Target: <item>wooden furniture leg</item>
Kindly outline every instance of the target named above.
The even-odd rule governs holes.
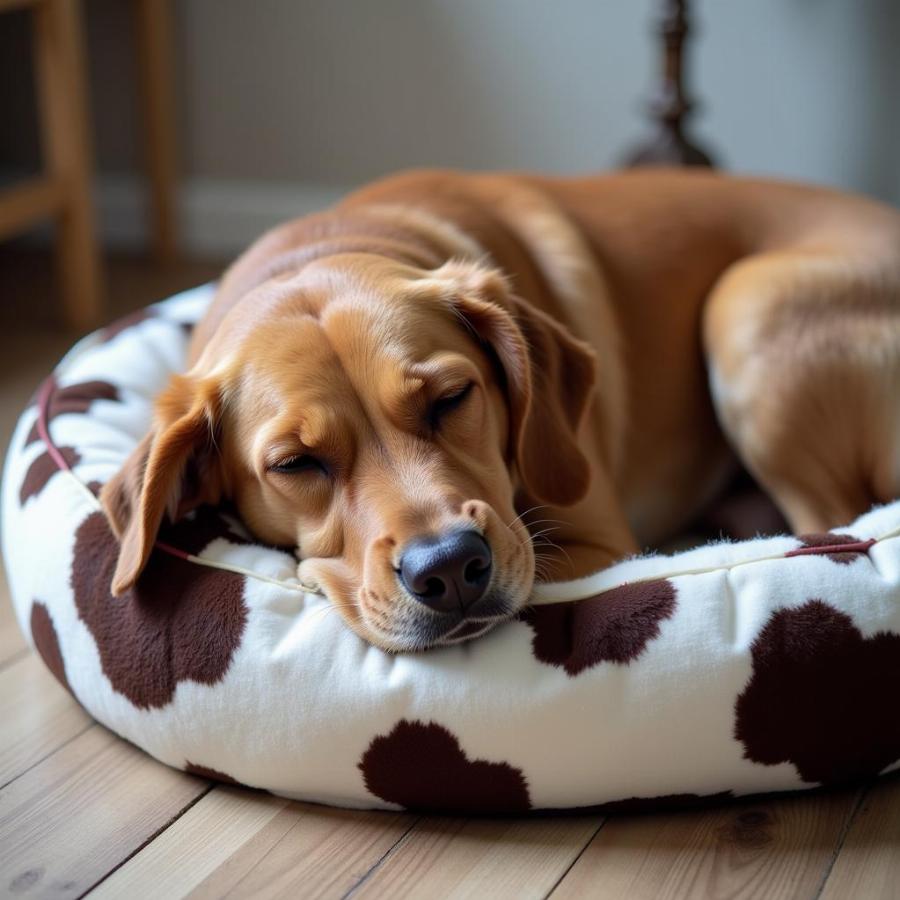
[[[97,324],[101,305],[101,277],[90,192],[90,145],[88,104],[86,95],[84,55],[79,0],[43,0],[34,6],[35,53],[44,168],[60,192],[57,244],[60,279],[67,325],[76,330],[84,331]]]
[[[170,263],[176,256],[178,240],[174,197],[177,179],[176,144],[175,136],[171,0],[136,0],[135,16],[139,66],[139,78],[142,100],[146,161],[150,185],[152,250],[159,262]]]
[[[656,0],[660,8],[657,30],[662,54],[661,81],[649,109],[655,128],[652,136],[629,154],[624,163],[631,166],[650,165],[713,166],[713,161],[709,155],[692,141],[685,131],[685,122],[694,107],[685,85],[685,45],[690,30],[688,0]]]

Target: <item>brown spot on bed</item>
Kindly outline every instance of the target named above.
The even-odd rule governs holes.
[[[407,809],[454,813],[517,814],[528,811],[531,805],[526,781],[521,771],[507,763],[468,758],[457,738],[446,728],[434,722],[411,721],[403,719],[387,734],[374,738],[359,763],[367,790],[384,801],[397,804]]]
[[[49,454],[45,452],[38,456],[31,464],[21,486],[19,498],[22,506],[31,498],[38,495],[57,472],[61,471],[56,462]],[[69,466],[74,467],[82,460],[79,454],[73,447],[59,447],[58,451]]]
[[[819,533],[798,535],[802,546],[785,554],[786,558],[807,555],[822,555],[839,564],[847,565],[867,554],[870,547],[876,543],[875,539],[863,540],[847,534]]]
[[[33,601],[30,618],[30,628],[35,647],[47,667],[61,685],[71,693],[71,688],[68,680],[57,633],[53,621],[45,604],[39,601]]]
[[[838,784],[874,776],[900,758],[900,720],[890,712],[890,700],[900,688],[900,635],[881,631],[866,639],[849,616],[819,599],[812,599],[799,608],[781,610],[773,614],[752,645],[753,670],[749,682],[735,703],[735,738],[745,746],[744,758],[766,765],[793,763],[804,782]]]
[[[521,617],[534,631],[532,646],[535,657],[541,662],[563,668],[571,677],[603,662],[626,664],[636,660],[660,633],[660,623],[673,615],[676,605],[676,588],[667,578],[623,585],[579,601],[533,606],[525,610]]]
[[[47,426],[58,416],[65,414],[85,414],[93,402],[99,400],[120,401],[119,390],[109,382],[98,380],[77,383],[66,387],[55,386],[55,379],[51,375],[48,380],[54,385],[49,394],[47,408]],[[41,438],[36,421],[26,439],[26,446]]]
[[[243,600],[244,577],[230,572],[211,568],[156,550],[136,587],[117,599],[110,596],[109,589],[119,547],[102,513],[96,512],[87,518],[77,530],[71,578],[78,613],[97,643],[102,668],[115,690],[140,708],[161,707],[171,701],[180,680],[212,685],[224,678],[244,631],[248,614]],[[215,509],[202,508],[195,517],[161,529],[160,540],[187,553],[196,554],[219,537],[234,543],[245,542]]]

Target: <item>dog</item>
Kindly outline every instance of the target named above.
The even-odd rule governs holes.
[[[360,637],[388,651],[412,651],[474,638],[526,606],[534,581],[579,578],[677,532],[716,497],[740,464],[752,474],[798,533],[828,530],[900,494],[900,213],[874,202],[820,188],[662,168],[580,178],[416,170],[365,187],[327,211],[281,225],[263,236],[229,268],[192,339],[188,367],[159,395],[152,429],[100,497],[121,547],[111,589],[118,596],[137,583],[162,522],[229,498],[258,540],[296,549],[300,583],[321,589]]]

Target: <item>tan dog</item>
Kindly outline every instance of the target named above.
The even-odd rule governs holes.
[[[164,516],[179,517],[198,505],[232,497],[249,528],[264,542],[298,548],[300,580],[319,584],[359,635],[390,650],[416,649],[474,636],[526,605],[537,569],[531,533],[556,528],[537,564],[540,578],[581,576],[677,531],[719,492],[740,460],[767,489],[796,531],[817,531],[846,523],[874,503],[900,496],[900,214],[874,203],[824,190],[693,172],[644,171],[581,179],[424,172],[396,176],[357,193],[331,211],[283,225],[263,237],[230,268],[193,341],[189,369],[160,396],[154,428],[101,496],[122,548],[112,589],[117,595],[136,583]]]

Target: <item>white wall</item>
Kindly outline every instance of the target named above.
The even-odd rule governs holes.
[[[293,3],[288,0],[264,0],[260,7],[272,13],[248,20],[245,3],[192,0],[183,6],[185,108],[194,122],[188,148],[190,166],[205,174],[259,177],[258,160],[264,159],[268,177],[343,183],[366,180],[391,169],[427,164],[479,167],[534,167],[563,171],[601,165],[610,159],[634,124],[633,108],[649,64],[645,4],[628,0],[343,0]],[[240,121],[241,139],[235,143],[235,123]]]
[[[656,62],[648,35],[653,2],[629,0],[260,0],[253,15],[247,0],[181,0],[180,17],[188,168],[206,176],[295,179],[346,184],[410,165],[441,164],[477,167],[532,167],[564,172],[613,164],[624,147],[640,132],[640,99],[647,96]],[[791,175],[876,191],[900,199],[900,3],[895,0],[708,0],[697,3],[699,23],[694,83],[704,102],[698,127],[733,168]]]
[[[728,164],[735,169],[804,178],[863,191],[900,203],[900,4],[895,0],[709,0],[703,5],[706,33],[699,49],[697,73],[709,106],[703,129],[714,136]]]
[[[643,132],[642,103],[650,93],[657,59],[649,34],[654,4],[649,0],[175,0],[187,233],[194,246],[230,249],[276,218],[317,206],[342,190],[392,170],[419,165],[583,171],[612,165]],[[857,189],[900,203],[900,2],[896,0],[696,0],[698,27],[692,80],[702,103],[696,131],[729,169],[802,178]],[[134,231],[138,153],[128,8],[121,0],[92,0],[88,8],[94,102],[105,208],[111,228],[120,236]],[[0,158],[17,141],[0,136]]]

